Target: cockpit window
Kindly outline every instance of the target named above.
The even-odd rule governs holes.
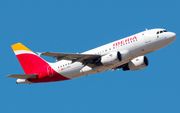
[[[166,30],[162,30],[164,31],[158,31],[157,34],[160,34],[164,32],[169,32]]]

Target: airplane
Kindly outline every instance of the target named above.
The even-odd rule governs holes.
[[[133,71],[144,69],[149,65],[148,58],[144,55],[152,52],[162,48],[168,45],[174,41],[177,37],[175,33],[159,28],[147,30],[141,32],[127,37],[107,44],[87,51],[80,54],[63,53],[47,52],[39,53],[35,53],[22,44],[21,43],[17,43],[11,46],[25,73],[26,74],[13,74],[6,76],[8,77],[17,79],[16,82],[18,84],[25,84],[40,83],[53,82],[73,79],[76,78],[109,70],[113,70],[112,71],[121,69],[124,71],[130,70]],[[52,63],[46,61],[39,56],[42,55],[52,57],[56,59],[56,62]]]

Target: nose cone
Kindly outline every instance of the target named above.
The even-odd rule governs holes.
[[[171,43],[176,39],[177,35],[173,32],[167,32],[169,33],[165,36],[167,36],[167,40],[169,44]]]
[[[177,36],[175,33],[171,32],[170,35],[169,39],[171,40],[172,43],[176,38]]]

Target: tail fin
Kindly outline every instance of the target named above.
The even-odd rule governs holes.
[[[43,66],[47,64],[47,62],[43,60],[43,59],[38,56],[33,52],[22,44],[20,43],[16,43],[18,44],[15,44],[11,46],[13,50],[21,65],[23,69],[26,74],[32,74],[32,72],[36,69],[41,66]]]

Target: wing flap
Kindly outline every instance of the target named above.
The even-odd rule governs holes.
[[[90,54],[78,54],[64,53],[59,53],[47,52],[43,52],[45,53],[41,53],[41,55],[48,56],[55,58],[58,60],[63,60],[61,59],[66,60],[72,60],[74,63],[74,61],[78,61],[84,63],[92,63],[92,60],[96,58],[100,57],[100,55]]]
[[[27,79],[32,78],[36,78],[38,74],[10,74],[12,75],[8,75],[7,77],[21,79]]]

